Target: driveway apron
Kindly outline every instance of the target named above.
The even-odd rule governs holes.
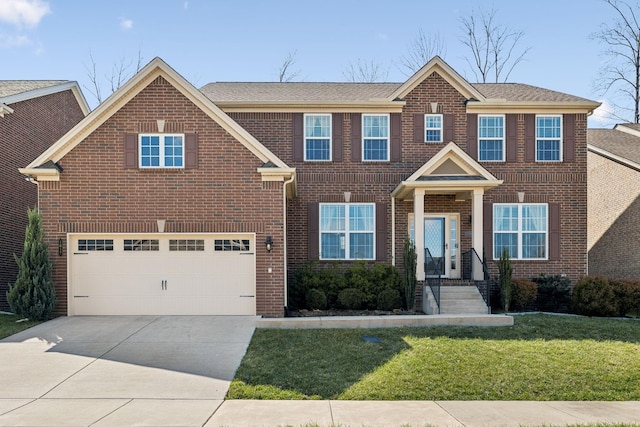
[[[184,408],[195,425],[201,425],[221,403],[252,337],[258,317],[243,316],[89,316],[57,318],[0,341],[0,376],[4,384],[0,391],[0,425],[93,425],[110,425],[111,418],[116,426],[128,412],[139,418],[148,409],[149,415],[169,424],[173,416],[177,416],[176,407]],[[190,404],[175,405],[180,401]]]

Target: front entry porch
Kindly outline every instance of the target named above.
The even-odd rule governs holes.
[[[416,248],[417,260],[416,276],[418,281],[428,285],[428,292],[425,291],[425,299],[430,296],[435,303],[434,314],[444,314],[442,304],[449,299],[463,299],[461,295],[469,296],[466,287],[477,290],[478,294],[485,304],[484,309],[488,308],[489,284],[490,279],[482,258],[484,243],[484,193],[502,183],[453,142],[451,142],[406,180],[401,182],[391,194],[395,200],[413,201],[413,209],[408,218],[409,237],[413,240]],[[435,201],[438,197],[443,195],[456,202],[458,207],[450,204],[445,212],[434,212],[434,207],[428,205],[429,201]],[[461,211],[468,215],[468,222],[464,223],[466,244],[462,245],[462,234]],[[463,287],[456,294],[451,286],[445,286],[449,280],[456,280]],[[445,291],[446,297],[442,296],[442,290],[446,287]]]

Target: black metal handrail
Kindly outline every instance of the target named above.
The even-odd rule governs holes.
[[[462,273],[465,280],[473,281],[481,294],[488,308],[490,308],[490,292],[491,278],[486,264],[473,248],[463,254],[463,268]],[[482,279],[476,279],[475,273],[478,269],[482,269]]]
[[[425,277],[426,281],[430,288],[434,296],[439,311],[440,307],[440,287],[441,285],[442,259],[437,261],[431,254],[428,248],[425,248],[425,259],[424,263]]]

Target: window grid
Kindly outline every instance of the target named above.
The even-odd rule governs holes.
[[[204,239],[172,239],[169,243],[169,251],[204,251]]]
[[[139,136],[139,164],[141,168],[182,168],[184,165],[184,135],[162,134],[144,134]]]
[[[146,239],[142,240],[138,239],[124,239],[124,251],[159,251],[159,240],[155,239]]]
[[[443,141],[443,119],[441,114],[425,114],[425,142],[433,142],[435,143]]]
[[[214,251],[250,251],[250,244],[248,239],[216,239],[214,242]]]
[[[365,161],[389,161],[389,115],[362,115],[362,133],[363,137],[362,152],[362,159]]]
[[[320,204],[320,259],[341,259],[345,260],[374,259],[375,219],[375,204]]]
[[[562,123],[561,116],[536,116],[536,161],[561,161]]]
[[[305,114],[304,128],[305,150],[305,161],[331,161],[331,114]]]
[[[83,239],[78,241],[78,251],[113,251],[113,239]]]
[[[504,161],[504,116],[478,116],[478,159],[481,161]]]
[[[534,259],[548,259],[548,204],[494,204],[493,213],[493,259],[499,259],[505,247],[508,251],[511,259],[529,260]]]

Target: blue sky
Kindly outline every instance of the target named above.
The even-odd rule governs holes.
[[[509,81],[530,84],[606,102],[607,96],[600,95],[592,88],[601,64],[603,46],[588,37],[604,22],[612,22],[615,17],[610,7],[601,0],[538,0],[534,2],[507,0],[482,1],[478,0],[419,1],[399,0],[325,0],[321,2],[298,0],[148,0],[73,1],[69,0],[0,0],[0,79],[67,79],[79,82],[90,105],[95,108],[96,100],[87,88],[91,86],[87,70],[93,56],[101,82],[115,63],[135,61],[140,53],[145,64],[158,55],[198,88],[211,81],[277,81],[279,67],[290,52],[297,51],[294,69],[300,71],[299,81],[345,81],[345,68],[359,60],[381,64],[388,73],[386,81],[404,81],[408,77],[398,66],[399,60],[420,29],[427,34],[439,33],[445,44],[444,60],[471,82],[477,81],[465,59],[470,54],[460,41],[462,33],[460,18],[480,9],[496,9],[499,23],[524,31],[521,47],[532,47],[526,58],[511,74]],[[611,124],[590,120],[590,126]]]

